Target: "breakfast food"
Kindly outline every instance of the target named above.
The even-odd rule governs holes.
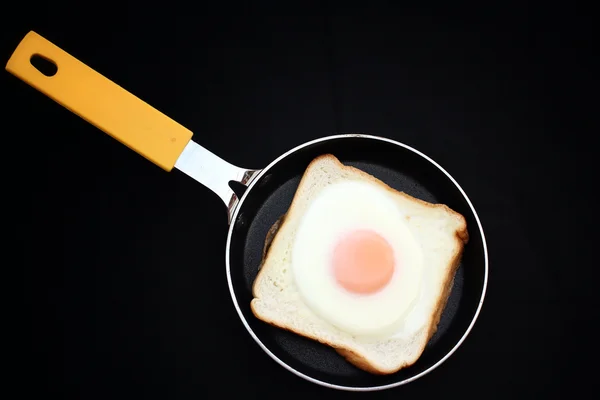
[[[331,346],[351,363],[364,370],[376,374],[390,374],[416,362],[435,331],[451,289],[452,281],[468,236],[465,218],[444,205],[428,203],[393,189],[374,177],[353,167],[343,165],[332,155],[323,155],[312,161],[305,172],[287,214],[271,228],[267,239],[261,268],[254,282],[251,309],[260,320]]]

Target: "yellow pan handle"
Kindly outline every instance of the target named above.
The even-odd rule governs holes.
[[[76,59],[35,32],[31,31],[23,38],[6,65],[6,70],[119,141],[165,170],[170,171],[192,136],[192,132]],[[40,56],[54,63],[58,69],[54,76],[46,76],[31,64],[31,58],[35,55]]]

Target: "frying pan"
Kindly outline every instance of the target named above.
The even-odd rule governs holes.
[[[488,258],[485,237],[476,211],[465,193],[452,176],[433,160],[415,149],[391,139],[363,134],[343,134],[325,137],[302,144],[286,152],[261,170],[246,169],[235,166],[218,157],[191,140],[192,132],[93,70],[34,32],[29,32],[17,47],[6,66],[8,71],[167,171],[178,169],[209,188],[221,198],[227,207],[229,225],[225,255],[227,280],[233,304],[243,325],[262,350],[283,367],[308,381],[331,388],[358,391],[368,391],[392,388],[415,380],[441,365],[463,342],[471,330],[481,310],[488,280]],[[268,231],[287,211],[304,170],[316,156],[332,153],[345,164],[352,165],[377,177],[392,187],[429,202],[445,204],[463,215],[466,219],[470,237],[455,277],[451,293],[436,332],[416,364],[390,375],[373,375],[354,367],[329,347],[264,323],[255,318],[250,309],[252,283],[257,274]],[[54,75],[33,66],[35,58],[41,58],[55,65]],[[241,198],[230,188],[230,182],[237,182],[246,188]]]

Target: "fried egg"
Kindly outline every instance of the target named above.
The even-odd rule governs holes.
[[[329,185],[319,192],[308,206],[297,229],[292,250],[291,265],[295,282],[302,299],[313,312],[340,330],[355,336],[392,336],[404,333],[412,326],[418,325],[419,313],[414,308],[418,302],[424,274],[422,249],[407,225],[405,216],[399,209],[391,194],[385,188],[362,181],[344,181]]]

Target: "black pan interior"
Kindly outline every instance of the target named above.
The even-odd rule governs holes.
[[[457,187],[435,166],[419,155],[403,147],[381,140],[357,137],[346,137],[333,139],[312,144],[286,157],[271,168],[251,190],[242,205],[234,226],[230,250],[230,273],[237,301],[247,322],[265,346],[282,361],[306,375],[327,383],[349,387],[372,387],[394,383],[411,377],[427,369],[444,357],[462,337],[474,317],[483,290],[485,265],[482,238],[472,211]],[[344,163],[357,167],[377,177],[392,187],[429,202],[443,203],[464,215],[468,225],[470,240],[464,251],[462,262],[455,277],[454,286],[437,331],[417,363],[392,375],[378,376],[367,373],[351,365],[329,347],[280,329],[268,325],[256,319],[250,310],[251,286],[257,274],[267,231],[287,211],[304,170],[315,157],[330,152]]]

